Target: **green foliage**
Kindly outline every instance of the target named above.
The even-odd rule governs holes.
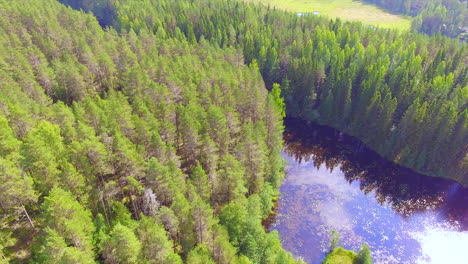
[[[64,251],[67,246],[64,238],[59,235],[57,231],[49,228],[46,228],[42,237],[41,245],[36,251],[35,261],[38,263],[55,263],[59,262],[63,255]]]
[[[69,9],[51,0],[22,2],[1,2],[1,30],[7,38],[0,38],[6,52],[0,54],[0,85],[7,88],[0,90],[0,168],[2,209],[1,214],[2,236],[5,240],[4,258],[17,257],[7,249],[13,246],[28,253],[30,242],[17,241],[9,226],[11,219],[19,217],[37,231],[31,238],[35,242],[32,251],[34,261],[40,263],[93,263],[94,258],[108,262],[149,263],[178,263],[200,244],[210,245],[209,256],[221,263],[237,262],[237,249],[230,243],[227,232],[218,223],[219,207],[230,200],[244,198],[247,193],[246,182],[254,174],[257,182],[269,181],[264,170],[270,170],[276,187],[282,177],[281,144],[282,123],[279,109],[272,104],[258,71],[243,65],[240,52],[233,48],[222,49],[197,36],[197,28],[187,28],[188,40],[182,32],[172,38],[162,28],[155,33],[136,28],[128,33],[102,29],[92,16]],[[94,12],[102,24],[112,25],[116,17],[105,15],[117,11],[110,1],[62,1],[76,8]],[[249,153],[265,153],[255,158],[261,167],[255,166],[239,149],[239,143],[247,139]],[[264,195],[264,211],[269,210],[271,195]],[[237,34],[232,28],[229,37],[234,46]],[[260,184],[253,192],[262,192]],[[255,131],[261,131],[262,135],[254,136]]]
[[[198,161],[194,169],[192,170],[191,175],[191,182],[194,187],[196,192],[200,197],[203,201],[208,202],[211,196],[212,191],[212,187],[209,181],[208,176],[199,162]]]
[[[187,260],[187,264],[215,264],[214,260],[212,258],[209,249],[204,245],[202,244],[191,250],[188,256]]]
[[[68,246],[64,238],[54,230],[47,227],[44,231],[44,235],[40,238],[38,247],[36,248],[35,257],[34,256],[35,263],[61,263],[65,264],[78,263],[84,263],[88,264],[95,263],[93,254],[90,252],[83,252],[83,250],[73,246]]]
[[[178,36],[181,32],[188,36],[192,27],[197,39],[207,40],[221,47],[232,46],[232,39],[216,32],[236,32],[235,46],[242,50],[246,63],[251,63],[251,69],[260,71],[267,86],[273,88],[273,83],[280,83],[288,115],[308,120],[313,120],[339,129],[358,138],[385,157],[402,165],[426,174],[457,179],[464,178],[466,150],[462,146],[449,143],[456,141],[457,136],[452,132],[454,123],[448,122],[444,132],[431,124],[440,123],[444,115],[439,110],[452,106],[451,120],[462,119],[466,98],[462,96],[466,86],[466,63],[461,61],[468,50],[465,44],[438,36],[431,38],[418,34],[369,28],[358,23],[325,20],[317,16],[301,16],[248,4],[235,5],[223,0],[210,1],[211,9],[206,11],[203,1],[142,2],[137,6],[130,0],[125,0],[116,5],[117,14],[123,30],[139,30],[148,29],[154,32],[163,27],[167,37]],[[405,132],[407,128],[404,118],[413,103],[418,102],[430,113],[417,125],[420,129],[411,129],[411,135]],[[247,189],[253,191],[262,184],[252,171],[247,170]],[[456,8],[458,0],[438,1],[463,13],[464,8]],[[399,4],[385,2],[393,7],[407,9],[409,1]],[[438,155],[434,147],[450,146],[454,147],[443,149],[444,155]],[[142,21],[138,17],[158,16],[158,21],[150,20]],[[198,10],[203,10],[203,19],[189,19],[198,15]],[[218,113],[210,119],[222,121],[222,116]],[[167,28],[171,23],[175,23],[175,29]],[[210,115],[214,115],[216,109],[210,109]],[[220,123],[218,129],[223,130],[224,125]],[[415,142],[413,136],[417,143],[409,145],[405,142]],[[464,20],[457,18],[457,25]],[[460,28],[451,24],[448,28]],[[226,152],[221,146],[221,154]],[[244,26],[247,20],[250,27]],[[466,131],[463,137],[466,141]]]
[[[467,33],[466,26],[468,23],[468,7],[464,1],[456,0],[438,0],[434,1],[428,0],[366,0],[364,1],[374,3],[392,12],[410,15],[415,17],[413,21],[412,28],[422,33],[433,35],[440,33],[446,36],[455,38],[460,37],[467,41],[466,35]]]
[[[128,264],[139,263],[140,256],[142,248],[142,244],[132,230],[125,226],[117,223],[114,227],[110,233],[109,237],[104,243],[103,257],[107,263],[122,263]]]
[[[30,177],[23,177],[21,171],[14,162],[0,157],[0,199],[2,202],[2,209],[6,215],[7,211],[14,214],[18,212],[26,213],[24,206],[29,204],[29,203],[37,201],[37,196],[33,188],[32,181]]]
[[[363,244],[354,262],[354,264],[372,264],[372,262],[371,253],[368,245],[367,244]]]
[[[130,212],[125,205],[118,201],[114,201],[112,205],[112,217],[113,223],[114,225],[119,224],[132,228],[136,227],[136,224],[132,218],[132,216]]]
[[[332,251],[339,246],[340,240],[341,240],[341,236],[336,230],[332,230],[331,238],[330,251]]]
[[[284,175],[282,149],[282,118],[286,114],[334,126],[359,138],[385,156],[401,164],[432,175],[447,176],[466,183],[467,155],[463,146],[467,139],[466,80],[466,45],[440,37],[431,38],[415,34],[372,29],[357,23],[343,23],[312,16],[305,17],[234,1],[219,0],[137,1],[132,0],[62,1],[76,8],[92,12],[100,19],[100,25],[92,15],[70,9],[53,0],[4,1],[0,2],[0,41],[3,51],[0,55],[0,196],[2,203],[0,222],[4,259],[16,260],[9,247],[32,252],[32,259],[20,260],[41,263],[92,263],[94,259],[112,263],[181,263],[183,258],[194,262],[237,263],[296,263],[291,255],[282,249],[277,233],[266,233],[260,222],[270,210]],[[38,233],[32,239],[35,246],[17,240],[9,221],[14,218],[29,231]],[[104,31],[101,25],[115,26]]]
[[[95,263],[94,258],[92,255],[83,254],[81,251],[73,247],[67,247],[64,251],[64,252],[62,257],[58,263],[62,264],[66,264],[79,263],[88,264]]]
[[[234,157],[230,155],[226,155],[220,162],[219,166],[221,169],[217,173],[219,176],[219,180],[216,184],[216,196],[217,200],[221,203],[229,202],[236,199],[243,197],[247,191],[245,187],[245,183],[244,179],[245,171],[243,167],[241,162]]]
[[[279,84],[274,83],[272,87],[271,93],[270,93],[272,97],[275,104],[279,110],[281,117],[283,118],[286,116],[284,99],[281,95],[281,90]]]
[[[334,248],[329,254],[328,253],[325,259],[322,263],[325,264],[353,264],[356,258],[357,254],[353,251],[344,249],[340,247],[336,247],[338,248]]]
[[[138,238],[142,245],[142,257],[149,263],[182,263],[180,257],[173,256],[173,245],[169,238],[167,233],[162,225],[157,223],[152,219],[148,217],[143,217],[140,221],[139,225],[136,231]]]
[[[282,249],[278,234],[276,231],[269,233],[265,233],[261,224],[262,217],[260,207],[260,199],[250,196],[248,200],[233,202],[223,207],[220,216],[220,223],[225,226],[230,238],[231,243],[235,246],[239,248],[239,253],[247,257],[255,263],[296,263],[292,257],[291,254]]]
[[[15,241],[12,239],[11,238],[9,233],[7,234],[4,233],[6,232],[0,232],[0,240],[1,238],[0,247],[0,263],[3,264],[8,264],[10,259],[11,258],[8,258],[5,252],[4,253],[5,248],[9,246],[14,245]]]
[[[42,192],[45,193],[57,183],[60,172],[58,169],[60,161],[64,153],[64,147],[59,127],[44,121],[39,124],[37,128],[28,133],[22,146],[22,155],[24,159],[22,162],[22,167],[33,175],[35,183]]]
[[[354,264],[372,264],[371,252],[367,244],[363,244],[360,251],[357,253],[353,251],[344,249],[345,248],[334,246],[327,255],[325,259],[322,263],[325,264],[347,264],[345,263]],[[339,233],[333,232],[333,236],[334,235]]]
[[[16,137],[14,134],[14,132],[9,125],[8,121],[4,116],[0,115],[0,156],[3,157],[7,157],[18,153],[18,149],[21,143]]]
[[[5,239],[4,259],[17,257],[7,247],[13,247],[26,252],[32,250],[32,261],[39,263],[92,263],[94,259],[110,263],[181,263],[182,259],[191,258],[193,262],[207,259],[221,263],[249,262],[248,257],[239,258],[239,250],[230,241],[231,237],[219,220],[222,205],[252,196],[249,212],[259,210],[249,227],[260,237],[267,236],[259,220],[271,210],[271,200],[283,176],[283,163],[281,157],[284,104],[277,87],[269,97],[257,67],[244,65],[241,52],[235,48],[238,33],[233,25],[227,35],[226,48],[222,48],[200,36],[198,27],[177,28],[175,34],[161,26],[154,33],[134,22],[129,32],[102,29],[93,16],[67,8],[52,0],[12,2],[0,1],[2,16],[14,18],[1,22],[0,42],[6,51],[0,55],[0,109],[0,186],[2,203],[1,216],[2,235]],[[116,17],[117,1],[64,1],[68,6],[95,14],[102,25],[113,25],[119,30],[124,26]],[[24,219],[21,223],[29,231],[38,230],[38,238],[33,237],[34,247],[15,239],[10,222],[13,218]],[[267,60],[263,71],[278,71],[277,60]],[[278,251],[279,237],[270,236],[271,243],[262,245]],[[259,249],[250,248],[249,257],[265,258]]]
[[[93,246],[93,235],[95,231],[95,227],[92,223],[92,219],[91,212],[87,210],[74,198],[70,192],[54,187],[49,194],[44,200],[42,207],[44,220],[44,224],[55,231],[63,238],[67,245],[71,245],[87,253],[92,252]]]

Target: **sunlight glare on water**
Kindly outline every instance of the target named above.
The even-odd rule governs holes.
[[[417,264],[445,264],[449,263],[454,264],[464,264],[468,263],[468,232],[464,232],[450,231],[439,228],[430,230],[424,233],[416,234],[416,238],[420,243],[425,256],[418,260]]]
[[[309,264],[320,264],[329,250],[331,232],[336,229],[341,235],[340,245],[348,249],[358,251],[363,243],[369,244],[374,264],[468,264],[468,189],[453,181],[421,175],[387,161],[374,152],[367,149],[359,142],[332,129],[315,125],[305,127],[291,126],[296,129],[286,132],[283,156],[288,162],[286,178],[280,189],[281,193],[275,217],[268,229],[278,231],[284,248],[293,253],[295,257],[301,257]]]

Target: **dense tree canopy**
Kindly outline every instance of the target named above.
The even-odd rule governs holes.
[[[412,24],[413,29],[419,32],[431,35],[439,33],[443,35],[455,38],[460,37],[463,41],[468,41],[468,2],[464,0],[365,0],[363,1],[372,3],[392,12],[408,15],[415,17]]]
[[[468,184],[468,148],[468,89],[467,44],[439,36],[430,38],[424,35],[372,28],[358,23],[343,23],[339,20],[328,20],[315,16],[302,16],[227,0],[177,1],[143,1],[121,0],[115,3],[117,18],[113,24],[124,32],[130,31],[143,32],[148,30],[160,35],[177,37],[181,35],[200,41],[209,40],[213,45],[228,48],[233,46],[242,49],[246,63],[256,63],[268,88],[272,88],[274,83],[280,83],[288,115],[314,121],[335,127],[356,137],[388,159],[425,174],[452,178]]]
[[[183,33],[169,37],[162,31],[156,32],[141,30],[120,33],[111,28],[103,29],[92,15],[73,10],[53,0],[34,0],[8,1],[0,1],[0,42],[3,49],[0,55],[0,213],[1,261],[45,263],[254,263],[256,258],[281,258],[296,264],[292,256],[283,250],[277,236],[267,234],[260,223],[269,212],[283,175],[280,153],[284,106],[278,89],[269,96],[256,64],[245,65],[241,52],[233,48],[222,49],[204,40],[186,38]],[[260,247],[241,248],[233,243],[243,234],[232,233],[218,218],[224,207],[237,203],[248,204],[250,208],[269,208],[256,213],[255,221],[237,223],[241,228],[255,230],[257,235],[249,239],[252,245],[263,243],[266,236],[271,242]],[[72,7],[85,10],[113,12],[105,1],[71,1]],[[98,18],[109,18],[103,12]]]

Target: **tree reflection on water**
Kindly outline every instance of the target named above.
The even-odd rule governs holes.
[[[312,161],[317,170],[323,165],[331,171],[335,169],[342,171],[346,180],[350,183],[358,181],[360,190],[366,194],[373,192],[379,204],[388,204],[396,212],[406,217],[429,210],[438,212],[440,217],[452,222],[456,222],[464,230],[468,230],[468,188],[464,188],[459,184],[451,180],[427,176],[416,173],[386,160],[373,151],[364,146],[361,142],[332,128],[316,125],[293,119],[286,119],[287,128],[284,136],[285,146],[284,151],[298,163]]]

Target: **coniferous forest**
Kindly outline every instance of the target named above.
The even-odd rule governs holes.
[[[412,26],[413,29],[421,33],[432,35],[439,33],[446,36],[454,38],[459,37],[468,42],[468,2],[463,0],[364,0],[367,2],[375,4],[394,13],[409,15],[415,17]]]
[[[338,20],[327,20],[314,16],[303,16],[267,9],[261,6],[245,5],[235,1],[120,1],[115,3],[115,18],[114,26],[124,32],[150,32],[168,37],[185,38],[194,43],[204,39],[219,47],[235,47],[243,52],[245,63],[257,62],[267,88],[271,89],[274,83],[280,84],[288,115],[327,124],[357,137],[388,159],[425,174],[449,177],[468,184],[467,128],[468,56],[467,44],[440,36],[432,38],[423,35],[366,27],[358,23],[343,23]]]
[[[456,39],[376,28],[314,16],[302,16],[235,0],[0,0],[0,263],[302,263],[282,248],[277,232],[266,232],[262,224],[271,212],[284,176],[283,145],[283,117],[289,116],[330,126],[354,136],[389,160],[423,174],[451,179],[468,185],[468,45]]]

